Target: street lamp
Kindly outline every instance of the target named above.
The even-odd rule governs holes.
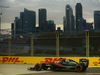
[[[89,57],[89,30],[87,30],[85,31],[86,37],[86,57]]]

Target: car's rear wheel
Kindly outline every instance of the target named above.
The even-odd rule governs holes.
[[[81,72],[82,70],[82,66],[79,64],[75,66],[76,73],[77,72]]]
[[[79,64],[82,66],[82,72],[84,72],[87,68],[84,63]]]
[[[41,71],[42,67],[40,64],[36,64],[35,67],[36,72],[37,71]]]

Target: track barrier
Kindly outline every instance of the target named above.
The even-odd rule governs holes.
[[[0,56],[0,63],[5,63],[18,64],[30,64],[43,63],[55,62],[60,60],[60,58],[67,59],[71,59],[77,62],[79,62],[79,59],[84,59],[84,58],[89,60],[89,67],[100,67],[100,57],[26,57],[12,56]]]

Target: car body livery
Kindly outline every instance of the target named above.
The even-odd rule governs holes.
[[[83,72],[84,71],[88,68],[89,62],[89,60],[87,59],[81,59],[80,58],[79,63],[73,60],[69,59],[62,59],[62,61],[55,63],[46,63],[38,64],[38,63],[34,66],[36,67],[31,68],[33,67],[28,68],[28,70],[30,70],[35,69],[36,71],[47,70],[49,68],[54,71],[61,70],[67,70],[65,71],[70,70],[78,72]]]

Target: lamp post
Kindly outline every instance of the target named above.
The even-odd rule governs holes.
[[[89,57],[89,30],[87,30],[85,31],[86,37],[86,57]]]
[[[59,57],[59,32],[57,30],[56,35],[56,56]]]

